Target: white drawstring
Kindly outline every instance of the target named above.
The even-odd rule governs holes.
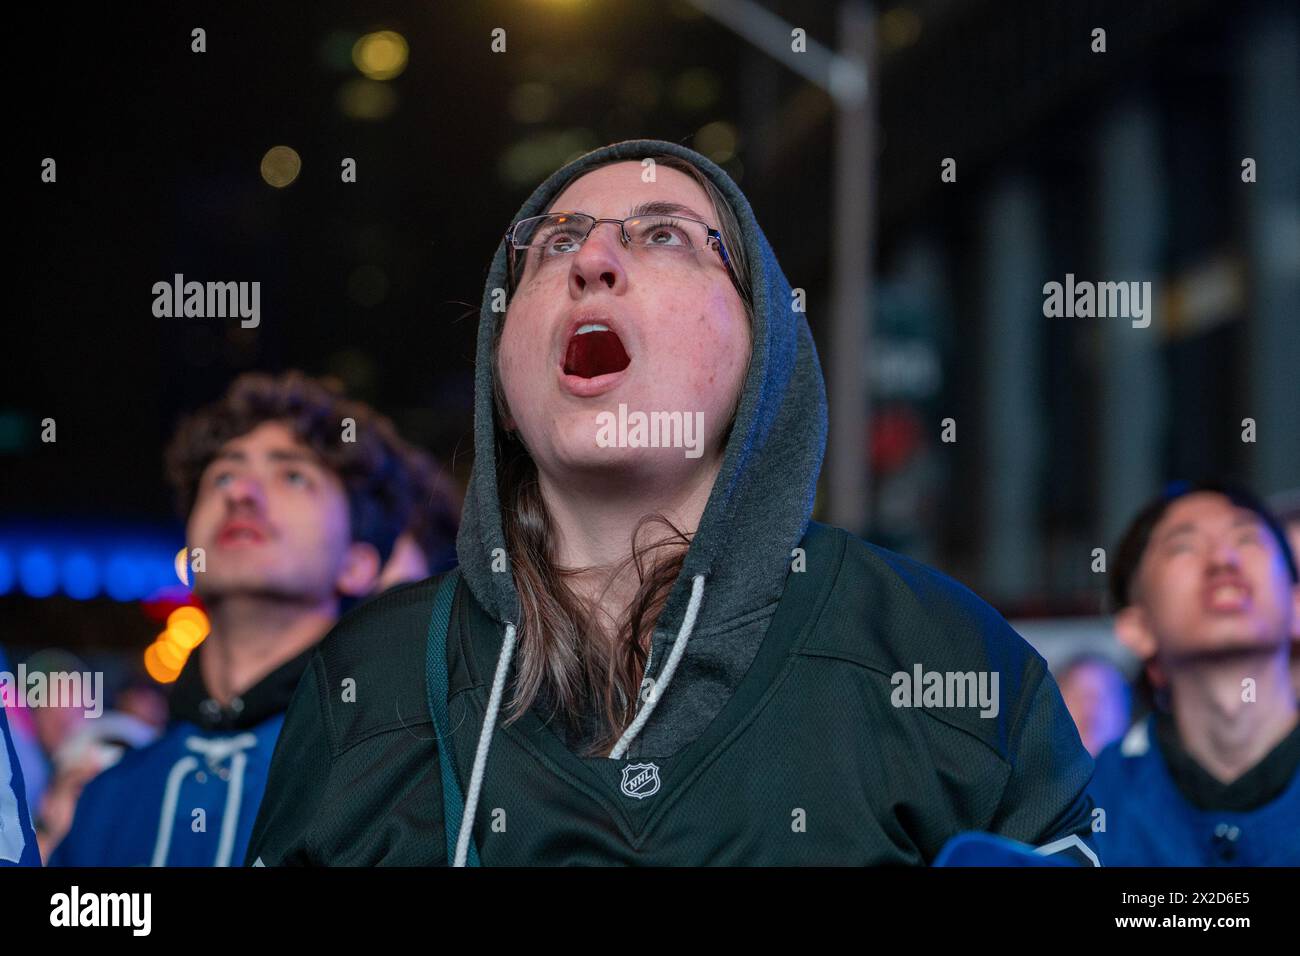
[[[166,859],[169,852],[181,784],[187,774],[198,766],[198,761],[193,755],[186,755],[177,760],[169,771],[165,785],[164,796],[151,866],[162,867],[166,865]]]
[[[455,867],[465,867],[488,754],[506,680],[516,643],[516,626],[507,622],[503,646],[498,661],[488,705],[478,743],[453,863]],[[619,759],[647,721],[659,699],[666,690],[684,653],[697,619],[704,588],[704,574],[698,574],[693,579],[691,597],[683,621],[660,679],[641,710],[610,753],[610,759]]]
[[[256,746],[257,738],[254,734],[246,732],[232,737],[210,738],[189,735],[184,743],[190,751],[200,754],[206,759],[209,769],[215,772],[217,764],[229,759],[231,763],[217,852],[213,865],[220,867],[229,866],[232,854],[242,797],[243,780],[247,758],[246,750]],[[199,766],[197,759],[191,755],[185,755],[176,761],[168,774],[165,786],[163,803],[151,866],[164,867],[170,848],[181,785],[185,777]]]
[[[685,650],[694,627],[702,600],[704,584],[704,574],[697,574],[693,579],[691,597],[680,629],[659,681],[653,686],[645,705],[636,716],[632,724],[626,729],[609,755],[609,759],[618,759],[622,757],[633,740],[648,720],[658,701],[666,691]]]
[[[455,854],[453,865],[460,868],[466,865],[469,843],[492,736],[515,644],[516,628],[514,624],[507,623],[502,651],[499,657],[487,710],[479,739]]]

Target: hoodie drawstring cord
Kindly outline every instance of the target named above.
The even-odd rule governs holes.
[[[468,849],[492,737],[516,640],[516,626],[508,623],[477,748],[454,858],[453,866],[465,867],[468,855]],[[648,720],[659,699],[666,691],[685,650],[696,622],[703,595],[705,577],[702,573],[693,577],[691,597],[683,621],[659,682],[632,723],[623,734],[609,755],[610,759],[619,759]]]
[[[247,732],[230,737],[212,738],[189,736],[184,743],[191,753],[178,758],[168,773],[164,791],[164,798],[151,866],[164,867],[170,849],[180,789],[185,777],[199,766],[195,753],[204,757],[210,770],[216,773],[216,765],[228,759],[231,763],[217,851],[213,866],[226,867],[230,865],[243,793],[243,782],[247,758],[245,751],[257,745],[257,738],[254,734]]]
[[[659,681],[652,689],[643,707],[609,754],[609,759],[620,759],[648,720],[658,701],[666,691],[685,650],[696,622],[703,595],[705,575],[697,574],[693,579],[691,597],[681,626]]]
[[[469,844],[492,735],[504,690],[505,683],[516,642],[516,626],[512,623],[507,623],[502,651],[499,657],[488,706],[480,735],[457,843],[453,866],[464,867],[467,861]]]

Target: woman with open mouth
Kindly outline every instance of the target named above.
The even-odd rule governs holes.
[[[538,187],[507,229],[489,270],[478,335],[473,466],[453,572],[393,590],[343,619],[321,645],[287,717],[247,860],[255,864],[712,865],[929,864],[956,834],[977,830],[1089,864],[1091,805],[1085,792],[1093,767],[1044,662],[987,604],[945,576],[810,518],[828,430],[824,382],[809,326],[743,192],[714,162],[675,143],[639,139],[604,147],[570,162]],[[609,415],[622,423],[610,441]]]

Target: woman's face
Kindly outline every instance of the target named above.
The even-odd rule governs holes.
[[[622,245],[617,224],[599,222],[578,251],[543,257],[529,249],[531,259],[508,308],[499,348],[498,370],[512,420],[542,474],[552,479],[612,476],[680,483],[721,458],[722,438],[741,387],[751,351],[750,328],[743,304],[720,256],[710,247],[692,254]],[[654,182],[644,182],[642,164],[630,161],[600,167],[571,183],[554,199],[549,211],[583,212],[598,218],[625,219],[645,203],[672,203],[684,207],[678,214],[718,227],[718,215],[701,186],[684,172],[657,167]]]

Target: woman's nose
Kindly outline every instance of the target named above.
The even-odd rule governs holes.
[[[575,255],[570,270],[570,290],[577,295],[593,283],[602,284],[613,292],[621,292],[626,286],[627,281],[624,258],[628,250],[622,244],[621,226],[615,222],[597,222]],[[601,226],[611,227],[602,231]]]

